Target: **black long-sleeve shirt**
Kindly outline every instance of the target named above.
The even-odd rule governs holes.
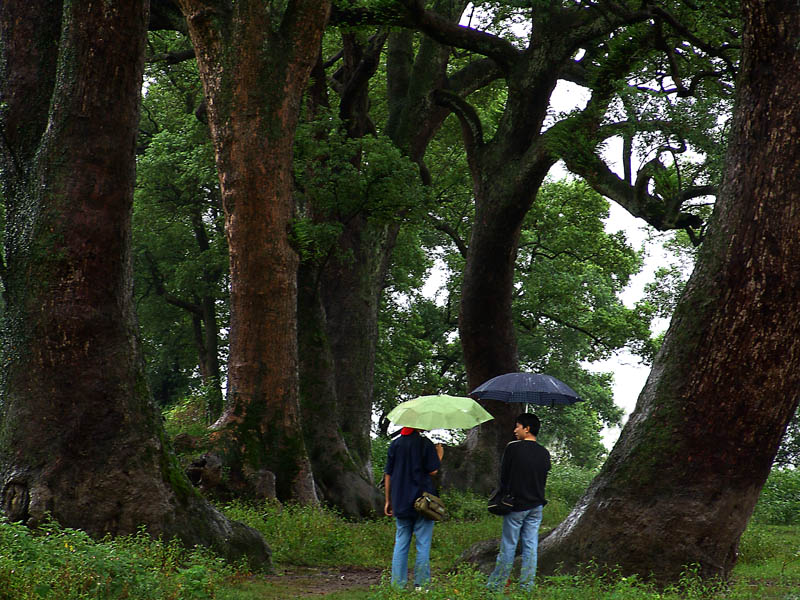
[[[506,446],[501,463],[500,482],[501,487],[511,493],[514,499],[514,511],[525,510],[546,504],[545,491],[547,475],[551,467],[551,460],[549,451],[535,441],[529,440],[516,440],[511,442]]]

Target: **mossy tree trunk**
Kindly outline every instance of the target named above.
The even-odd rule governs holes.
[[[310,193],[303,209],[306,216],[316,223],[332,223],[341,229],[340,235],[324,257],[309,256],[301,264],[299,273],[300,389],[304,432],[317,484],[325,501],[336,506],[344,515],[358,517],[382,513],[382,497],[371,478],[371,427],[374,368],[377,337],[378,305],[386,274],[386,258],[390,250],[384,242],[388,227],[378,219],[369,218],[370,205],[359,206],[354,214],[352,206],[319,206]],[[368,85],[377,68],[385,35],[376,35],[371,43],[361,44],[353,33],[342,33],[342,63],[336,74],[341,95],[339,114],[349,139],[358,139],[376,133],[368,113]],[[320,57],[312,74],[313,85],[308,97],[307,117],[316,118],[322,110],[330,110],[327,76]],[[361,158],[357,155],[351,158],[354,167],[359,168]],[[318,161],[323,164],[328,157],[320,155]]]
[[[794,1],[763,2],[745,1],[742,67],[724,181],[707,238],[635,410],[602,471],[566,520],[540,546],[540,564],[546,569],[592,561],[620,566],[622,573],[636,573],[666,581],[677,580],[686,564],[699,564],[701,576],[728,576],[736,561],[738,541],[750,517],[781,440],[800,398],[800,224],[800,142],[800,111],[796,99],[800,93],[800,54],[796,48],[800,33],[800,6]]]
[[[187,21],[206,97],[210,129],[215,148],[230,254],[230,336],[227,407],[216,425],[216,442],[232,475],[229,484],[251,490],[268,471],[275,473],[277,497],[308,503],[318,502],[299,418],[297,322],[297,277],[298,257],[290,242],[291,223],[295,212],[292,183],[293,142],[303,93],[320,48],[321,38],[330,9],[329,0],[290,0],[285,3],[246,0],[237,2],[180,0],[179,4]]]
[[[148,2],[106,3],[84,1],[41,3],[12,0],[0,4],[2,107],[0,111],[2,187],[6,219],[5,241],[2,388],[0,435],[0,480],[3,512],[8,518],[35,526],[50,516],[64,526],[82,529],[94,536],[134,533],[143,525],[150,534],[210,546],[229,558],[249,557],[253,565],[269,567],[269,549],[256,531],[228,520],[195,492],[166,445],[160,417],[147,388],[137,337],[132,291],[130,244],[135,150]]]
[[[325,498],[349,515],[354,511],[381,510],[383,501],[371,481],[371,432],[378,308],[404,208],[397,208],[397,221],[371,215],[368,208],[354,215],[339,213],[337,224],[342,230],[335,251],[323,261],[308,261],[300,266],[301,391],[304,429],[316,480]],[[377,33],[363,43],[356,35],[344,32],[342,36],[342,62],[335,75],[340,96],[339,113],[349,138],[356,139],[376,133],[369,112],[369,89],[386,39],[391,40],[387,62],[390,114],[387,131],[395,144],[421,167],[423,181],[427,179],[422,157],[428,142],[450,110],[431,104],[429,92],[444,79],[450,50],[424,37],[421,41],[418,56],[414,57],[411,33]],[[329,107],[324,71],[319,63],[309,101],[309,114],[315,114],[319,106]],[[321,222],[334,217],[309,206],[309,217]],[[460,83],[458,87],[476,85],[473,77],[468,84]],[[459,7],[452,7],[455,15],[460,14]],[[370,486],[366,489],[359,477]]]
[[[380,494],[372,481],[369,459],[363,460],[353,453],[337,420],[338,406],[337,370],[338,362],[333,350],[328,331],[328,316],[324,307],[320,290],[320,269],[309,263],[302,263],[299,273],[298,314],[300,322],[300,346],[301,402],[304,432],[315,479],[322,498],[349,517],[360,517],[378,514],[382,507]]]

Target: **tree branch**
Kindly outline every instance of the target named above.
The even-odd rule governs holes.
[[[194,48],[185,50],[172,52],[155,55],[147,59],[147,63],[155,63],[162,62],[169,65],[176,64],[195,58]]]
[[[432,38],[443,44],[473,51],[490,58],[496,62],[503,72],[507,73],[513,63],[522,56],[522,52],[505,40],[491,34],[459,25],[436,13],[425,9],[421,0],[396,0],[405,7],[411,20],[415,26]]]
[[[479,115],[471,105],[458,95],[452,92],[445,90],[434,90],[433,97],[437,104],[450,108],[460,121],[462,128],[466,152],[468,157],[475,158],[476,150],[484,144],[482,125]]]
[[[151,280],[157,294],[163,297],[166,302],[172,305],[185,310],[191,314],[202,318],[202,310],[200,306],[183,300],[167,292],[164,283],[163,277],[158,268],[156,260],[149,251],[145,251],[144,255],[147,260],[148,268],[151,274]]]
[[[443,220],[439,219],[432,215],[428,215],[434,224],[434,228],[448,235],[454,243],[462,257],[466,259],[468,250],[467,246],[463,239],[458,234],[456,230]]]

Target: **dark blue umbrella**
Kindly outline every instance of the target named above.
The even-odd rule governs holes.
[[[572,404],[582,400],[575,391],[563,382],[553,376],[542,374],[518,372],[504,374],[493,378],[485,382],[473,390],[470,394],[473,398],[496,400],[506,402],[515,402],[549,406]]]

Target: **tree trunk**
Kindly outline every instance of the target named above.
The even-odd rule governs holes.
[[[513,287],[518,240],[525,215],[535,200],[535,194],[552,164],[550,157],[544,157],[529,169],[528,177],[521,180],[514,166],[522,161],[522,155],[515,155],[514,146],[507,137],[476,150],[473,172],[475,179],[475,214],[463,278],[459,319],[459,331],[468,377],[468,392],[494,376],[519,370],[515,329],[512,311]],[[513,440],[514,419],[524,408],[520,405],[496,401],[481,401],[495,419],[470,430],[464,446],[449,454],[452,458],[443,469],[443,484],[486,493],[497,485],[500,458],[507,443]]]
[[[337,363],[330,341],[327,329],[328,323],[320,289],[320,269],[308,263],[302,263],[299,273],[298,316],[300,324],[300,349],[301,399],[302,417],[310,459],[314,469],[315,480],[324,500],[338,508],[347,517],[362,517],[379,513],[382,509],[382,497],[373,483],[369,467],[369,460],[363,461],[351,452],[335,416],[339,412],[336,382]]]
[[[800,145],[797,140],[800,120],[796,99],[800,90],[800,54],[796,51],[800,29],[800,7],[794,2],[745,2],[742,68],[724,180],[707,238],[635,410],[602,471],[567,519],[540,546],[540,564],[546,569],[594,561],[665,581],[677,580],[685,565],[697,563],[703,576],[728,576],[736,561],[738,540],[750,517],[786,427],[796,409],[800,395],[800,271],[800,210]]]
[[[392,243],[386,243],[388,227],[380,222],[373,222],[363,213],[335,217],[315,207],[312,200],[307,207],[308,215],[318,221],[333,221],[343,229],[336,248],[326,260],[311,258],[301,264],[299,277],[300,387],[305,437],[317,483],[325,501],[337,506],[345,515],[360,517],[382,512],[382,497],[371,478],[371,430],[378,309]],[[385,36],[375,36],[375,41],[365,48],[359,45],[354,34],[344,34],[343,67],[338,71],[343,90],[339,113],[350,138],[356,139],[375,133],[368,112],[368,84],[377,67]],[[313,76],[315,83],[309,96],[308,115],[314,119],[322,107],[330,108],[324,69],[320,56]],[[355,167],[359,165],[361,157],[354,157]],[[388,237],[394,239],[396,226]]]
[[[0,480],[3,511],[8,518],[35,526],[50,515],[64,527],[79,528],[94,536],[135,533],[143,524],[153,536],[178,537],[187,545],[206,544],[230,559],[249,557],[253,565],[269,567],[269,550],[258,532],[228,520],[194,491],[166,444],[160,416],[148,391],[137,338],[132,292],[130,245],[135,150],[148,2],[104,4],[82,1],[69,2],[63,9],[58,2],[41,4],[12,0],[0,4],[0,39],[2,43],[2,188],[6,206],[6,267],[3,274],[6,304],[3,327],[2,420],[0,427]]]
[[[273,4],[255,0],[232,3],[179,0],[187,20],[205,92],[225,215],[230,254],[230,346],[227,407],[216,425],[216,440],[231,474],[231,485],[254,486],[269,470],[275,474],[278,498],[310,503],[318,502],[299,419],[297,336],[297,256],[290,244],[289,234],[294,213],[292,178],[293,142],[301,100],[312,66],[317,57],[331,2],[323,0],[290,0],[281,15]]]
[[[370,223],[365,214],[350,220],[339,240],[341,254],[331,258],[324,271],[321,289],[328,325],[328,333],[336,366],[336,394],[339,399],[337,419],[349,448],[361,465],[369,466],[371,462],[372,393],[374,386],[375,357],[378,333],[378,306],[386,276],[387,267],[397,229],[393,226]]]

